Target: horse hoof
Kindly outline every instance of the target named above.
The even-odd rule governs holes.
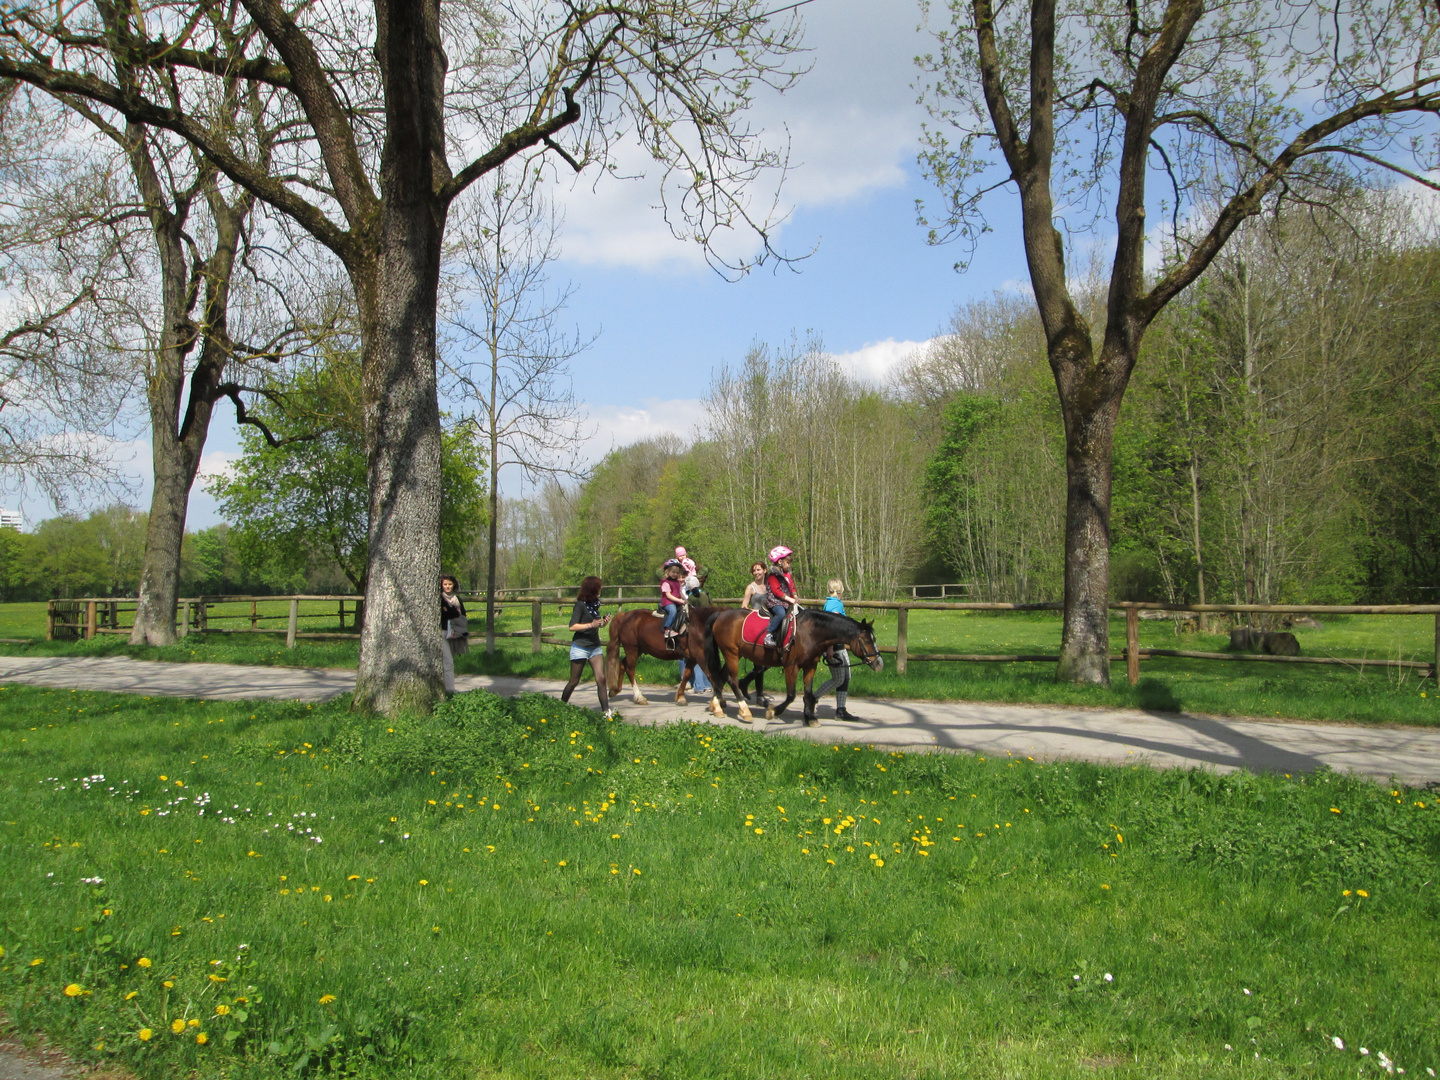
[[[776,714],[774,708],[767,708],[766,713],[766,720],[773,720]]]
[[[634,704],[638,706],[648,706],[650,703],[647,698],[641,696],[637,696],[632,699]]]
[[[814,727],[818,725],[818,720],[814,717],[806,717],[804,720],[804,726],[809,727]]]

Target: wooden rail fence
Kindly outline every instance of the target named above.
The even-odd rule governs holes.
[[[1344,666],[1354,668],[1395,668],[1422,671],[1424,677],[1435,678],[1440,670],[1440,604],[1400,605],[1184,605],[1142,602],[1122,602],[1109,605],[1111,609],[1125,613],[1125,649],[1110,656],[1113,662],[1124,661],[1130,684],[1138,682],[1141,659],[1163,657],[1216,661]],[[1434,617],[1434,658],[1414,660],[1380,658],[1289,656],[1140,647],[1137,634],[1141,611],[1194,614],[1429,615]],[[181,638],[191,633],[285,633],[287,648],[293,648],[298,639],[357,639],[358,630],[344,631],[347,614],[355,627],[364,597],[354,595],[293,595],[285,596],[233,596],[181,598],[176,629]],[[910,662],[974,662],[991,663],[1058,662],[1059,654],[984,654],[912,653],[909,648],[909,611],[1060,611],[1060,603],[1016,604],[993,602],[897,601],[847,601],[847,609],[896,611],[896,645],[879,647],[881,652],[894,655],[896,670],[904,676]],[[129,634],[132,626],[121,623],[121,615],[134,613],[135,599],[84,598],[48,601],[46,639],[92,638],[99,634]],[[574,597],[531,597],[518,601],[531,607],[530,630],[496,632],[499,638],[530,638],[532,653],[540,653],[545,644],[568,645],[568,639],[546,633],[568,628],[568,623],[546,626],[542,617],[545,604],[556,604],[562,617],[570,612]],[[338,631],[300,631],[300,603],[335,604]],[[657,603],[658,594],[601,600],[602,608]],[[260,603],[287,603],[285,613],[260,613]],[[249,612],[213,612],[216,606],[249,603]],[[218,620],[239,620],[250,625],[237,627],[210,625]],[[468,604],[483,606],[484,596],[461,594]],[[739,598],[720,598],[716,604],[738,605]],[[327,617],[327,611],[306,613],[306,619]],[[805,600],[806,606],[819,607],[821,600]],[[284,627],[259,625],[284,621]]]

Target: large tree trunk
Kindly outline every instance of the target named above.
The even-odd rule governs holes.
[[[134,645],[167,645],[176,642],[175,625],[184,527],[188,509],[188,499],[197,471],[207,432],[210,406],[205,404],[205,423],[196,425],[185,439],[177,437],[171,415],[156,415],[152,407],[152,459],[154,480],[138,598],[130,643]]]
[[[436,308],[445,205],[437,196],[436,165],[443,167],[442,97],[445,62],[439,41],[437,1],[377,3],[380,22],[377,49],[384,75],[388,132],[381,168],[382,201],[378,225],[378,254],[372,278],[360,264],[351,273],[361,310],[364,400],[370,494],[366,617],[361,639],[354,707],[392,714],[406,710],[429,711],[444,695],[439,617],[441,446],[436,367]]]
[[[1135,359],[1118,351],[1110,340],[1097,363],[1090,360],[1088,335],[1064,334],[1051,351],[1066,433],[1067,506],[1066,510],[1064,616],[1057,680],[1100,685],[1109,685],[1109,557],[1114,433],[1122,398]]]

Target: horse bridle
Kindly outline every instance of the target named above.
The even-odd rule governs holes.
[[[868,655],[864,655],[858,652],[856,654],[858,659],[867,664],[872,659],[882,659],[877,645],[873,652]],[[862,634],[857,637],[857,640],[863,641],[864,634],[862,630]],[[851,647],[848,643],[844,647]]]

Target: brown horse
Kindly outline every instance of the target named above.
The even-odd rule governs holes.
[[[767,708],[766,720],[781,715],[796,696],[797,674],[804,672],[804,724],[814,727],[816,697],[811,690],[817,663],[826,650],[834,645],[844,645],[876,672],[882,670],[883,662],[875,642],[873,622],[858,621],[831,612],[804,610],[798,613],[793,641],[788,652],[782,653],[779,648],[747,643],[740,634],[747,612],[743,610],[725,610],[713,616],[707,626],[709,675],[716,692],[709,709],[716,717],[724,715],[723,684],[715,675],[722,675],[738,698],[740,720],[750,723],[752,716],[738,682],[739,659],[745,657],[759,667],[784,667],[787,696],[777,708]]]
[[[632,687],[632,699],[636,705],[649,704],[635,680],[638,657],[643,654],[670,661],[687,660],[686,668],[677,688],[675,702],[682,705],[686,699],[684,692],[697,666],[710,677],[705,651],[705,623],[718,609],[706,607],[690,607],[688,614],[688,627],[671,645],[665,641],[661,619],[654,616],[649,608],[618,612],[611,620],[606,654],[609,689],[612,696],[619,694],[623,681],[628,680]]]

